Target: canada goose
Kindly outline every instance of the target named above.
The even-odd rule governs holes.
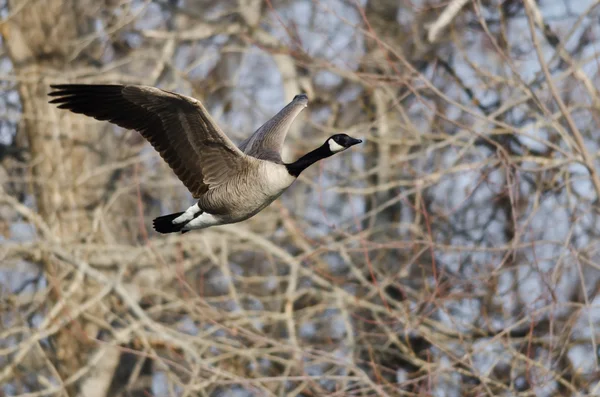
[[[138,131],[154,148],[198,201],[185,211],[158,217],[153,220],[154,229],[160,233],[185,232],[212,226],[239,222],[252,217],[270,204],[286,190],[306,168],[315,162],[362,142],[345,134],[336,134],[327,139],[324,144],[291,163],[283,163],[280,155],[284,140],[291,123],[307,105],[308,97],[304,94],[297,95],[291,102],[237,148],[213,120],[203,105],[196,99],[149,86],[127,85],[103,85],[61,84],[51,86],[54,90],[48,94],[55,98],[50,101],[60,108],[92,117],[98,120],[107,120],[121,127]]]

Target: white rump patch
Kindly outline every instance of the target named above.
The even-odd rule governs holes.
[[[333,153],[336,153],[344,150],[347,149],[347,148],[339,144],[333,139],[329,139],[328,142],[330,151]]]
[[[183,214],[176,218],[171,222],[174,224],[178,224],[186,222],[191,220],[194,219],[195,214],[196,214],[202,210],[198,207],[198,203],[197,203],[187,209]]]
[[[205,212],[197,217],[193,219],[183,227],[183,230],[188,230],[201,229],[216,225],[222,224],[221,221],[211,214]]]

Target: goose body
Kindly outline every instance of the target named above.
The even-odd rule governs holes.
[[[155,218],[153,222],[155,230],[161,233],[185,232],[217,225],[240,222],[254,216],[274,201],[295,181],[302,171],[312,164],[361,142],[345,134],[336,134],[327,139],[324,144],[292,163],[284,163],[281,158],[283,143],[292,122],[307,105],[309,99],[303,94],[297,95],[291,102],[247,139],[237,148],[212,119],[208,112],[197,99],[152,87],[132,85],[102,85],[62,84],[52,86],[53,90],[49,95],[55,98],[50,100],[61,108],[102,120],[106,120],[127,129],[134,129],[148,140],[187,188],[198,201],[185,211]]]

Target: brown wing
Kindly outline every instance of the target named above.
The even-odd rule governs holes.
[[[308,101],[308,97],[304,94],[299,94],[292,101],[273,117],[265,123],[248,138],[239,145],[239,149],[247,155],[257,158],[277,162],[281,162],[281,152],[283,148],[283,144],[289,129],[292,123],[302,110],[307,107]]]
[[[220,129],[200,102],[192,98],[162,90],[154,87],[127,85],[77,85],[65,84],[50,86],[55,90],[48,94],[55,98],[49,102],[57,104],[59,108],[86,115],[99,120],[107,120],[121,127],[138,131],[154,147],[192,194],[196,198],[223,182],[246,166],[247,158]]]

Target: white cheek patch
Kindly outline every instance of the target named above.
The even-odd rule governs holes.
[[[337,143],[334,139],[329,139],[328,142],[330,151],[333,153],[336,153],[345,150],[346,148]]]

